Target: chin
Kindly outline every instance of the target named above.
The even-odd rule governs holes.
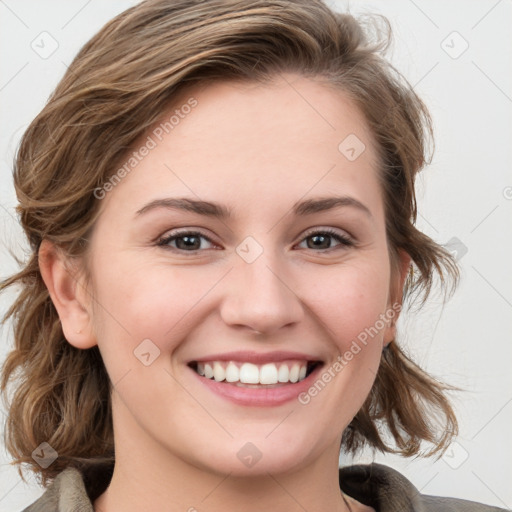
[[[307,460],[314,457],[313,451],[314,447],[307,444],[307,437],[312,440],[313,436],[298,436],[284,430],[280,433],[274,432],[266,437],[271,430],[267,430],[257,435],[240,435],[224,443],[211,440],[207,449],[199,453],[195,450],[198,461],[205,469],[223,474],[229,474],[233,477],[262,476],[268,477],[268,473],[275,474],[286,473],[297,469],[301,464],[305,464]]]

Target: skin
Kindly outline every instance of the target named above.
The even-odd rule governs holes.
[[[305,406],[294,400],[276,407],[238,406],[212,393],[185,365],[196,357],[237,350],[264,352],[291,350],[315,355],[328,369],[353,341],[399,300],[410,259],[401,253],[401,271],[392,276],[386,237],[383,198],[377,178],[377,160],[372,136],[362,115],[344,93],[311,78],[285,73],[267,85],[227,82],[189,89],[177,106],[193,96],[199,103],[101,202],[101,214],[90,241],[89,282],[46,240],[40,248],[41,272],[60,317],[67,341],[81,350],[98,345],[114,388],[112,394],[116,463],[111,485],[94,503],[96,512],[131,511],[241,510],[246,511],[348,510],[338,485],[338,452],[342,433],[361,406],[372,387],[383,347],[396,335],[391,321]],[[221,220],[189,212],[160,208],[135,215],[149,201],[167,197],[187,197],[220,203],[232,210],[232,218]],[[295,201],[336,195],[353,197],[365,205],[372,215],[349,205],[300,217],[290,214]],[[164,248],[157,241],[177,228],[199,230],[212,241],[200,238],[192,255],[174,241]],[[350,162],[337,147],[350,134],[355,134],[367,147],[358,158]],[[254,238],[264,251],[253,263],[247,263],[235,250],[248,235]],[[151,339],[161,354],[147,367],[132,353],[144,339]],[[317,249],[309,234],[330,228],[356,242],[348,247],[330,237]],[[236,453],[248,442],[254,444],[263,456],[252,468],[242,464]],[[374,510],[350,499],[351,510]]]

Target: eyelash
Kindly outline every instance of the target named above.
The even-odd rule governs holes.
[[[179,232],[175,232],[160,239],[157,243],[157,245],[176,252],[187,253],[193,254],[199,252],[199,249],[188,251],[181,249],[170,247],[169,243],[175,240],[186,236],[199,237],[203,238],[210,243],[215,244],[209,237],[198,231],[181,231]],[[335,231],[329,228],[313,231],[306,234],[301,241],[301,242],[316,235],[326,235],[334,239],[339,242],[341,246],[348,247],[355,246],[355,242],[350,238]],[[335,249],[335,247],[330,248],[313,252],[328,252]]]

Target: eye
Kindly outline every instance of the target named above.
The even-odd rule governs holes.
[[[308,233],[301,243],[306,242],[308,249],[315,249],[326,250],[333,249],[331,243],[333,239],[340,243],[339,245],[347,247],[354,246],[355,244],[353,240],[347,236],[339,233],[331,229],[328,228],[319,230]],[[312,240],[309,244],[308,240]]]
[[[182,231],[180,232],[174,232],[162,238],[157,242],[157,246],[168,248],[172,250],[192,253],[202,250],[214,248],[214,244],[209,237],[197,231]],[[316,252],[326,251],[333,249],[332,244],[333,239],[338,242],[338,246],[350,247],[355,245],[354,241],[350,238],[331,229],[327,228],[308,233],[301,243],[306,242],[307,246],[301,248],[314,249],[320,249]],[[204,247],[203,240],[211,247]],[[308,240],[312,241],[309,244]]]
[[[158,246],[173,249],[178,251],[193,252],[203,249],[213,248],[211,247],[203,247],[202,240],[206,240],[208,244],[213,245],[213,242],[208,237],[201,233],[196,231],[182,231],[172,233],[160,239],[157,243]],[[171,245],[175,243],[175,246]]]

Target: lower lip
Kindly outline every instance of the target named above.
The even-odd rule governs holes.
[[[190,369],[199,381],[213,392],[218,395],[226,399],[239,405],[262,407],[266,407],[277,406],[298,398],[299,395],[307,390],[312,384],[321,369],[323,365],[320,365],[313,370],[311,374],[300,382],[287,384],[278,387],[258,388],[247,388],[224,382],[220,382],[200,376],[194,369]]]

